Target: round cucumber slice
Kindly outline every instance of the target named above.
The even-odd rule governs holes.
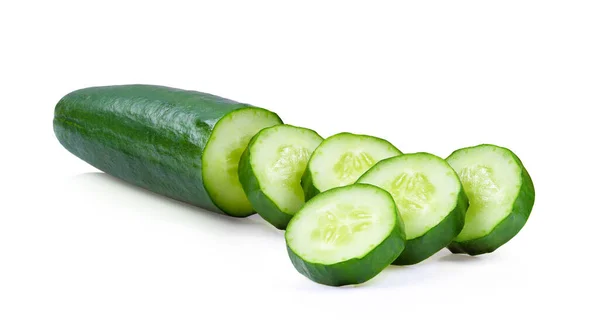
[[[306,170],[302,178],[302,184],[307,200],[319,193],[332,188],[353,184],[360,176],[380,160],[402,154],[402,152],[393,146],[390,142],[373,136],[354,134],[345,132],[334,135],[324,140],[314,152],[310,159]]]
[[[332,189],[316,196],[307,202],[303,208],[292,218],[285,234],[288,253],[294,266],[301,274],[318,283],[334,286],[338,286],[362,283],[374,277],[398,257],[404,248],[404,228],[393,199],[389,193],[377,187],[364,184],[356,184]]]
[[[254,211],[241,186],[238,176],[238,165],[240,157],[253,136],[262,129],[282,123],[280,118],[276,114],[260,108],[248,107],[231,112],[219,120],[215,125],[202,155],[202,177],[206,190],[216,206],[230,216],[243,217],[251,215]]]
[[[462,230],[468,205],[468,200],[457,175],[447,162],[437,156],[426,153],[414,153],[394,157],[382,160],[360,177],[357,183],[368,183],[382,188],[390,193],[393,197],[404,222],[406,237],[406,246],[403,252],[393,263],[400,265],[414,264],[426,259],[447,246]]]
[[[535,192],[532,180],[519,158],[510,149],[487,144],[460,149],[454,152],[447,158],[448,162],[458,174],[463,185],[470,203],[466,216],[464,228],[448,248],[454,253],[464,253],[475,255],[492,252],[513,238],[524,226],[532,210],[535,198]]]
[[[250,203],[260,216],[279,229],[285,229],[291,218],[305,203],[304,194],[300,184],[300,180],[312,152],[324,140],[316,132],[309,129],[286,125],[277,125],[262,130],[253,137],[240,160],[238,172],[241,184]]]

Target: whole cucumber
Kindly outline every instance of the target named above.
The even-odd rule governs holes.
[[[151,85],[122,85],[120,86],[92,87],[75,91],[64,96],[56,105],[53,124],[56,137],[65,148],[78,157],[104,172],[151,191],[216,212],[241,217],[250,215],[254,212],[243,191],[237,176],[237,167],[239,158],[252,136],[263,128],[282,123],[276,113],[267,110],[205,93]]]

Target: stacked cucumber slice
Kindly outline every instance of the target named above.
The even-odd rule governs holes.
[[[278,115],[267,110],[205,93],[148,85],[122,85],[78,90],[63,97],[55,108],[54,131],[61,144],[72,153],[101,170],[143,188],[225,215],[244,217],[256,212],[275,227],[284,231],[288,254],[297,271],[317,283],[334,286],[357,284],[370,280],[390,264],[409,265],[419,263],[446,247],[453,253],[476,255],[492,252],[509,241],[523,228],[533,208],[535,192],[531,178],[520,159],[509,149],[488,144],[456,150],[446,160],[429,153],[404,154],[388,141],[368,135],[340,133],[325,139],[310,129],[283,124]]]
[[[449,245],[452,241],[463,229],[465,216],[468,205],[467,197],[457,175],[447,162],[436,156],[426,153],[418,153],[399,156],[381,161],[359,179],[357,183],[369,183],[382,188],[392,195],[405,224],[406,237],[407,241],[405,250],[393,264],[404,265],[415,264],[429,257]]]
[[[390,144],[380,139],[367,137],[367,145],[357,146],[355,135],[342,133],[325,140],[314,152],[307,166],[302,181],[307,197],[314,196],[292,219],[286,233],[288,252],[294,266],[299,272],[315,282],[336,286],[361,283],[373,277],[384,268],[383,264],[410,265],[421,262],[447,246],[451,252],[474,255],[492,252],[515,236],[524,225],[532,210],[535,194],[530,176],[517,156],[508,149],[492,145],[483,145],[457,150],[445,160],[430,153],[402,154]],[[393,233],[383,234],[390,217],[385,210],[391,199],[398,214],[397,224],[401,238]],[[398,249],[391,251],[390,240],[395,241]],[[360,189],[361,184],[372,189]],[[394,253],[398,253],[397,257],[389,258]],[[389,197],[374,197],[385,194]]]

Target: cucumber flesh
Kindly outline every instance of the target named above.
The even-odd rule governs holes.
[[[245,192],[253,208],[266,220],[278,228],[285,229],[290,219],[305,203],[304,193],[300,184],[300,180],[312,152],[324,140],[317,133],[309,129],[286,125],[278,125],[264,129],[254,136],[240,159],[239,172],[239,178]]]
[[[513,152],[505,148],[486,144],[477,146],[460,149],[451,154],[447,159],[449,163],[458,174],[470,201],[470,205],[466,215],[465,226],[449,248],[456,253],[480,254],[492,252],[515,236],[525,224],[533,207],[535,196],[535,192],[531,178],[520,160]]]
[[[307,199],[319,193],[332,188],[348,185],[353,183],[365,172],[379,161],[383,159],[403,154],[386,140],[366,135],[347,133],[339,133],[324,140],[311,156],[302,182],[305,193]]]
[[[212,132],[202,156],[202,175],[207,192],[218,207],[228,214],[243,217],[254,213],[254,209],[247,198],[239,181],[238,174],[238,166],[240,158],[252,137],[261,129],[282,123],[280,119],[269,111],[253,108],[245,108],[230,113],[217,122]]]
[[[296,269],[302,274],[318,283],[335,286],[361,283],[372,278],[397,258],[404,248],[404,234],[403,225],[391,195],[379,187],[363,184],[357,184],[332,189],[314,197],[292,218],[285,234],[288,253]]]
[[[417,263],[429,257],[447,246],[459,233],[463,227],[468,201],[457,175],[447,162],[437,156],[426,153],[415,153],[398,156],[380,161],[360,178],[356,183],[367,183],[380,187],[389,192],[393,197],[404,222],[407,242],[405,250],[393,263],[403,265]]]

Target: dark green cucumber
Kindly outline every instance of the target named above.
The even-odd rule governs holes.
[[[470,203],[466,216],[465,225],[462,231],[448,247],[452,253],[465,253],[471,255],[476,255],[493,252],[514,237],[523,228],[531,213],[535,200],[535,189],[531,178],[520,159],[510,149],[487,144],[460,149],[453,153],[446,159],[458,174],[464,187]]]
[[[314,130],[288,125],[276,125],[262,130],[254,136],[241,157],[238,170],[240,182],[253,208],[266,220],[274,226],[280,229],[285,229],[292,216],[303,206],[305,199],[300,180],[311,154],[323,139]]]
[[[310,200],[294,216],[288,225],[285,235],[288,254],[296,270],[315,282],[332,286],[338,286],[362,283],[374,277],[398,257],[404,248],[405,234],[402,220],[391,195],[383,189],[368,184],[355,184],[347,186],[334,188],[319,194]]]
[[[205,93],[148,85],[123,85],[121,86],[93,87],[72,92],[61,99],[56,106],[54,118],[54,131],[61,144],[72,153],[102,171],[148,190],[216,212],[240,217],[252,214],[253,210],[244,193],[237,177],[238,160],[251,137],[261,129],[281,123],[280,118],[274,113],[267,110]]]
[[[399,265],[409,265],[423,261],[449,245],[463,228],[468,204],[467,197],[457,175],[447,162],[437,156],[427,153],[414,153],[394,157],[382,160],[360,177],[356,183],[368,183],[382,188],[390,193],[394,199],[404,223],[406,235],[406,247],[402,253],[393,263]]]

